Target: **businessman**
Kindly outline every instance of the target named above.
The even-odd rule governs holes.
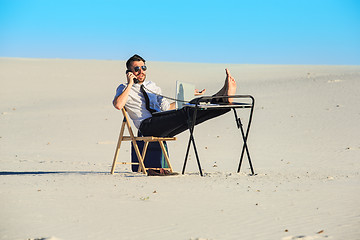
[[[125,107],[130,117],[143,136],[172,137],[188,129],[188,116],[192,116],[194,112],[194,108],[189,107],[185,107],[175,110],[175,103],[169,103],[162,95],[161,90],[154,82],[146,80],[146,75],[147,67],[145,64],[146,61],[139,55],[133,55],[126,63],[127,71],[126,73],[127,83],[122,84],[117,88],[113,103],[114,107],[120,110]],[[231,96],[236,94],[236,84],[235,80],[231,75],[228,69],[225,69],[226,73],[225,82],[223,86],[214,96]],[[229,109],[202,109],[197,112],[195,124],[198,124],[221,115],[229,111]],[[216,101],[232,103],[231,98],[220,98]],[[195,90],[195,95],[202,95],[206,90],[201,91]]]

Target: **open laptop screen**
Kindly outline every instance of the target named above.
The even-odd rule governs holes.
[[[180,102],[183,101],[189,101],[193,99],[194,97],[195,85],[190,83],[180,82],[182,81],[176,81],[176,93],[175,98],[179,100],[181,101],[177,101],[176,102],[176,109],[181,108],[182,108],[185,103],[186,102]]]

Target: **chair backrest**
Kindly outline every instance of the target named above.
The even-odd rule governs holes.
[[[132,138],[136,137],[133,132],[131,127],[130,120],[130,119],[126,111],[125,107],[121,109],[122,113],[124,117],[123,121],[127,127],[129,133]]]

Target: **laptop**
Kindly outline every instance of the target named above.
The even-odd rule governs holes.
[[[180,81],[176,81],[176,90],[175,99],[176,99],[180,101],[176,101],[176,109],[182,108],[184,104],[194,98],[195,86],[194,84],[184,82]],[[186,102],[183,102],[184,101]]]

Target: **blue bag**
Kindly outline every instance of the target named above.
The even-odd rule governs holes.
[[[148,146],[144,161],[144,164],[146,168],[167,168],[169,167],[167,163],[164,155],[158,142],[150,142]],[[134,148],[132,142],[131,145],[131,160],[134,164],[139,162]],[[137,144],[139,148],[141,155],[144,145],[144,141],[137,141]],[[137,173],[138,169],[138,165],[132,165],[132,171]],[[168,155],[169,156],[166,142],[164,140],[163,144],[164,143],[165,148]]]

